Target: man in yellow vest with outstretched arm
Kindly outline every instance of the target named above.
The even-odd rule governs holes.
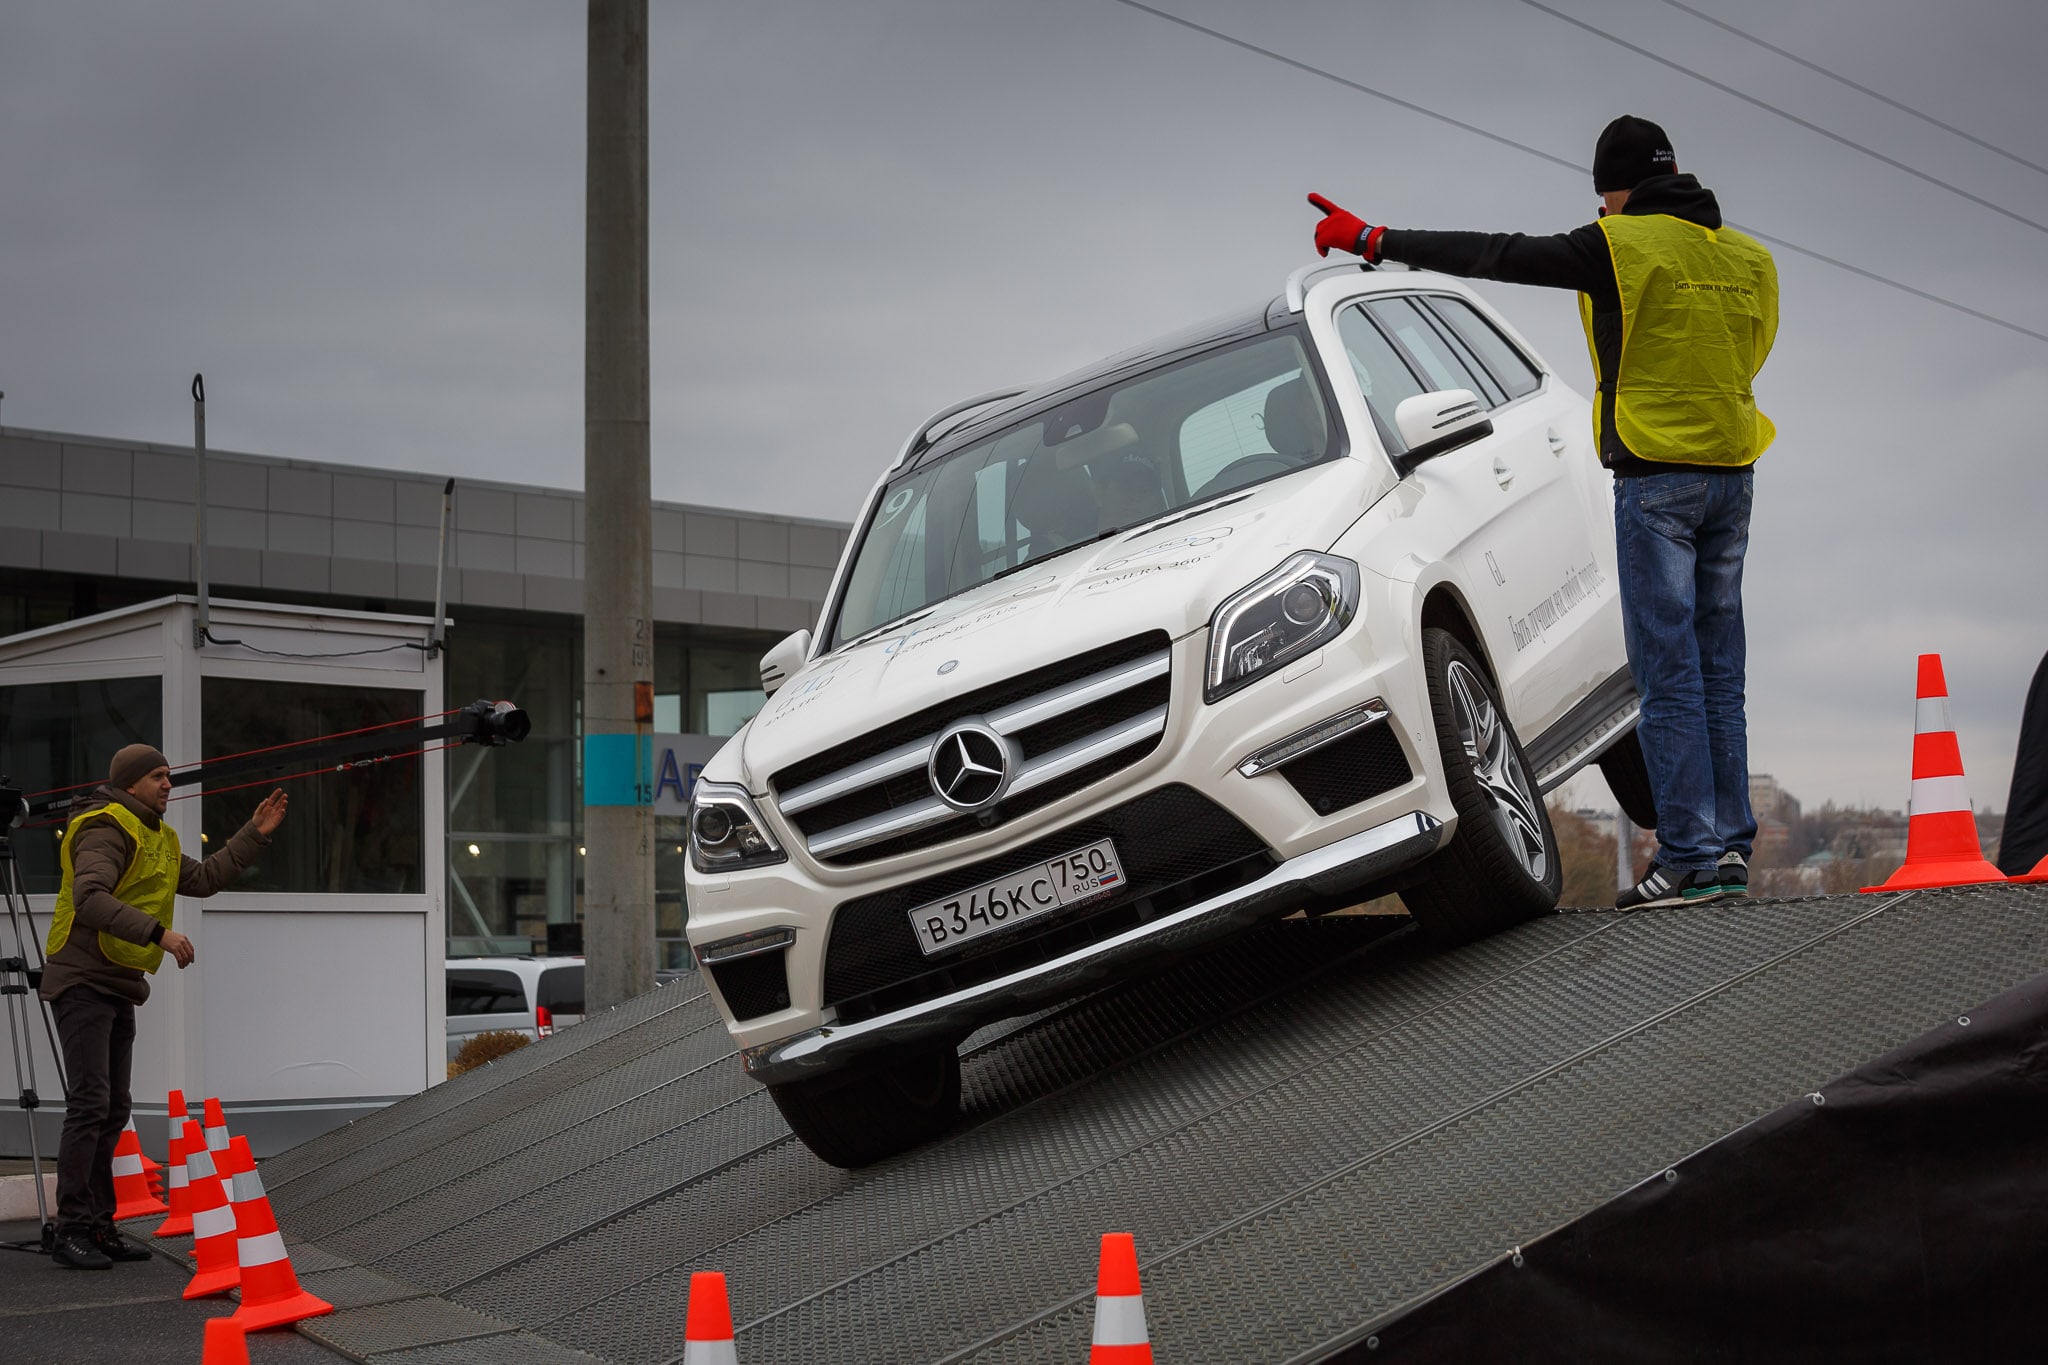
[[[1552,236],[1402,230],[1372,225],[1314,193],[1309,201],[1325,215],[1316,228],[1316,245],[1456,275],[1577,290],[1595,372],[1594,433],[1602,462],[1614,475],[1619,582],[1627,650],[1641,705],[1639,735],[1657,811],[1658,853],[1642,879],[1616,897],[1620,909],[1696,903],[1745,893],[1756,824],[1749,805],[1745,699],[1746,645],[1740,596],[1756,461],[1773,440],[1773,427],[1756,408],[1750,385],[1771,349],[1778,322],[1778,287],[1773,258],[1756,240],[1724,225],[1715,195],[1678,168],[1667,135],[1653,122],[1625,115],[1608,124],[1596,146],[1592,177],[1603,202],[1598,221]]]
[[[172,786],[167,759],[150,744],[131,744],[113,756],[107,783],[93,792],[93,805],[70,821],[60,846],[62,881],[53,917],[40,995],[51,1004],[63,1053],[67,1086],[66,1116],[59,1145],[55,1260],[74,1269],[107,1269],[116,1260],[149,1260],[151,1253],[122,1239],[113,1224],[112,1154],[130,1114],[129,1084],[137,1005],[149,998],[148,980],[168,953],[182,970],[196,957],[192,940],[172,927],[176,895],[208,897],[230,885],[251,864],[285,817],[288,799],[281,789],[273,791],[222,849],[202,862],[183,856],[176,831],[163,821]]]

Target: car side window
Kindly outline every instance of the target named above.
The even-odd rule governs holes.
[[[449,969],[446,980],[447,1000],[446,1012],[450,1016],[524,1012],[527,1007],[524,988],[517,974],[509,971],[480,969]]]
[[[1382,441],[1390,454],[1400,454],[1406,450],[1393,417],[1400,401],[1426,391],[1406,361],[1382,332],[1365,314],[1362,306],[1345,307],[1338,317],[1338,328],[1354,375],[1378,427]]]
[[[1468,302],[1454,296],[1430,295],[1426,303],[1476,354],[1479,360],[1503,386],[1508,398],[1518,398],[1540,387],[1541,374],[1522,353]]]
[[[585,1013],[584,990],[584,965],[573,965],[549,968],[542,973],[538,986],[539,1004],[556,1013],[578,1015]]]
[[[1505,395],[1482,370],[1468,363],[1458,348],[1407,298],[1390,298],[1371,301],[1368,306],[1373,315],[1386,324],[1405,350],[1426,373],[1433,390],[1469,389],[1490,407],[1504,401]]]

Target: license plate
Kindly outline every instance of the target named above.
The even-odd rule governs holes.
[[[1104,839],[1049,861],[919,907],[908,913],[920,947],[926,955],[946,951],[984,934],[1123,886],[1124,876],[1111,839]]]

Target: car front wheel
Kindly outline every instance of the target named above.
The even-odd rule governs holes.
[[[1555,834],[1521,746],[1482,666],[1462,643],[1446,631],[1430,627],[1423,632],[1423,655],[1439,746],[1458,823],[1454,839],[1425,866],[1423,880],[1400,895],[1425,934],[1446,946],[1479,939],[1550,911],[1562,890],[1562,872]]]
[[[957,1120],[961,1090],[961,1069],[957,1049],[949,1044],[896,1047],[857,1068],[768,1086],[770,1094],[791,1130],[821,1161],[847,1169],[869,1165],[944,1134]]]

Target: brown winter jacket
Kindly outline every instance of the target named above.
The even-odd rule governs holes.
[[[98,946],[99,931],[141,945],[160,941],[161,929],[155,918],[117,899],[112,892],[124,876],[134,853],[134,843],[117,822],[107,819],[87,823],[73,841],[72,866],[73,927],[64,945],[48,959],[40,992],[43,1000],[53,1000],[74,986],[85,985],[106,995],[141,1005],[151,990],[144,972],[109,962]],[[207,898],[231,884],[270,841],[256,830],[252,819],[231,837],[224,848],[201,861],[184,856],[177,890],[182,895]],[[95,810],[118,801],[154,830],[160,822],[156,812],[132,794],[103,785],[94,792]]]

